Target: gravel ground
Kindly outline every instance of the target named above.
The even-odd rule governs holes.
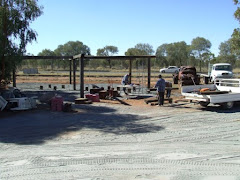
[[[240,107],[236,107],[232,110],[224,111],[215,106],[204,109],[197,105],[187,104],[175,104],[162,107],[154,107],[145,105],[142,101],[142,105],[129,106],[112,103],[95,103],[91,105],[73,105],[74,111],[70,113],[58,112],[53,112],[42,106],[35,110],[20,112],[10,112],[0,113],[0,180],[32,179],[69,180],[77,179],[98,180],[128,179],[179,180],[208,180],[213,179],[240,180]]]

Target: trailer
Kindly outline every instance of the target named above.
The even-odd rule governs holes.
[[[220,105],[225,109],[230,109],[233,107],[234,103],[240,101],[240,79],[223,79],[217,78],[214,82],[214,84],[197,85],[189,86],[182,86],[181,93],[187,99],[197,102],[202,106],[207,107],[210,103],[212,104],[216,104]]]

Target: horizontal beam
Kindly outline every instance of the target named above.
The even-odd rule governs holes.
[[[64,60],[62,59],[67,60],[72,60],[73,58],[73,56],[22,56],[22,58],[26,60],[29,59],[29,60],[32,59],[38,60],[45,59],[58,60],[60,59]]]
[[[156,58],[156,56],[150,55],[134,56],[91,56],[88,55],[84,56],[84,59],[110,59],[125,60],[129,60],[139,58]],[[81,54],[79,55],[73,56],[73,59],[81,58]]]

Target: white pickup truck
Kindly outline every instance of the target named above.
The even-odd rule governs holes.
[[[214,82],[216,78],[232,78],[233,76],[232,68],[231,64],[227,63],[219,63],[215,64],[212,65],[210,63],[208,69],[208,74],[199,74],[200,76],[204,78],[204,81],[207,85],[210,79],[210,82]]]
[[[212,103],[213,104],[217,104],[221,105],[224,109],[231,109],[233,106],[235,102],[240,101],[240,79],[215,79],[214,84],[199,85],[187,86],[182,86],[182,90],[181,94],[187,99],[199,102],[199,104],[205,107],[209,105],[208,104]]]
[[[231,64],[227,63],[216,63],[218,64],[213,64],[211,68],[210,75],[210,81],[214,82],[216,78],[232,78],[233,76],[232,68]]]

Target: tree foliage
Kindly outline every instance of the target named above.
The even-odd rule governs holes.
[[[180,41],[182,42],[177,42],[168,44],[164,44],[158,47],[156,53],[157,60],[159,63],[159,65],[164,66],[174,65],[179,66],[186,65],[189,57],[190,52],[189,47],[184,41]]]
[[[204,56],[206,56],[206,54],[210,54],[211,42],[208,40],[202,37],[198,37],[194,39],[193,39],[191,43],[191,46],[192,52],[196,59],[198,59],[200,63],[200,70],[201,72],[202,62],[204,62]]]
[[[154,53],[153,47],[149,44],[145,43],[140,43],[136,44],[134,48],[129,48],[125,53],[125,55],[129,56],[133,56],[136,55],[134,56],[149,55],[153,55]],[[146,58],[140,58],[138,59],[133,61],[133,67],[139,68],[141,66],[145,66],[146,64]]]
[[[50,64],[51,68],[52,72],[53,71],[55,63],[56,65],[56,60],[54,63],[54,60],[50,59],[52,60],[42,60],[39,62],[39,66],[40,64],[44,69],[48,69],[47,68]],[[38,56],[56,56],[56,53],[55,52],[50,50],[51,49],[43,49],[45,50],[41,50],[43,51],[39,53]]]
[[[108,45],[110,46],[106,46],[103,48],[97,49],[97,55],[100,56],[111,56],[118,53],[118,48],[115,46]],[[108,59],[107,61],[110,68],[112,68],[111,59]]]
[[[235,66],[236,61],[236,57],[232,52],[232,47],[231,38],[230,40],[223,42],[219,45],[219,55],[216,59],[216,62],[214,63],[220,62],[225,63],[223,62],[227,63],[231,63],[233,67],[234,66]]]
[[[38,6],[37,0],[0,0],[0,60],[1,72],[0,81],[9,79],[12,71],[15,67],[13,66],[21,59],[17,58],[11,59],[5,57],[14,56],[18,56],[23,55],[26,51],[26,45],[36,39],[37,34],[34,30],[30,28],[30,24],[38,17],[42,14],[42,7]]]

